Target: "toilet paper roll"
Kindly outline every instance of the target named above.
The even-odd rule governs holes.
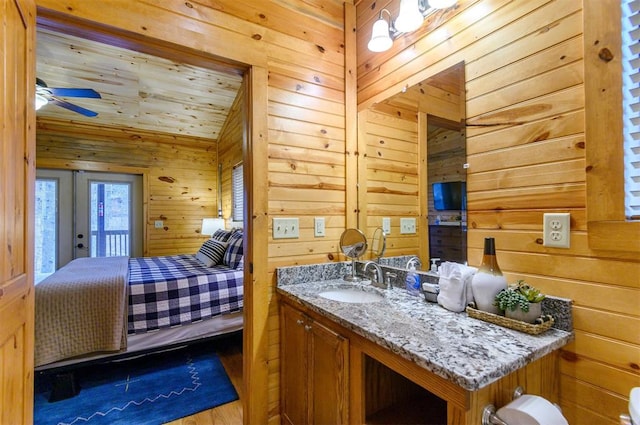
[[[507,424],[528,425],[568,425],[568,423],[558,408],[547,400],[539,396],[526,394],[519,397],[496,412],[496,415]]]

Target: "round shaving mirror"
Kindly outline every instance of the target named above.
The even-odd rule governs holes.
[[[352,260],[352,264],[351,275],[345,276],[344,280],[351,281],[357,281],[362,280],[356,274],[355,260],[364,254],[367,249],[367,241],[365,235],[360,230],[353,228],[348,228],[342,234],[340,240],[340,249],[344,255]]]

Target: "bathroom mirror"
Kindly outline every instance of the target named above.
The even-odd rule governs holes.
[[[368,176],[386,176],[386,181],[366,181],[367,187],[377,210],[387,210],[379,219],[373,209],[367,211],[367,220],[378,223],[384,216],[392,215],[391,220],[396,223],[402,217],[393,213],[396,206],[393,202],[413,209],[414,200],[404,196],[413,192],[418,194],[418,215],[427,219],[419,227],[411,246],[405,244],[412,237],[393,233],[387,236],[387,244],[394,244],[397,238],[404,238],[402,242],[404,250],[416,249],[423,264],[429,264],[431,258],[462,263],[467,260],[466,243],[466,128],[465,63],[460,62],[412,86],[405,87],[402,91],[369,107],[369,111],[377,118],[366,122],[367,128],[364,132],[369,148],[378,149],[376,160],[369,163]],[[417,174],[410,168],[411,172],[403,173],[395,172],[401,159],[393,155],[403,148],[417,163]],[[412,163],[400,164],[406,167],[413,167]],[[389,116],[388,120],[379,117]],[[388,197],[387,192],[395,194]]]
[[[344,277],[344,279],[348,281],[357,281],[361,280],[356,274],[355,261],[367,251],[367,240],[365,234],[358,229],[352,228],[347,228],[342,234],[340,240],[340,248],[344,255],[352,260],[351,270],[351,274]]]
[[[371,246],[371,252],[372,258],[375,258],[375,262],[379,262],[380,258],[383,256],[386,249],[386,236],[382,228],[378,227],[374,232],[372,239]]]

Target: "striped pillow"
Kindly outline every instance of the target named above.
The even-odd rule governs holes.
[[[209,239],[203,243],[196,255],[196,258],[200,261],[207,267],[211,267],[216,265],[220,263],[224,256],[228,243],[212,239]]]
[[[227,242],[232,233],[232,231],[223,229],[218,229],[212,236],[211,238],[219,241],[226,242]]]

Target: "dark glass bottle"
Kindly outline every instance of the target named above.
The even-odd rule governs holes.
[[[481,264],[478,271],[501,276],[502,274],[501,270],[498,264],[495,249],[495,238],[485,238],[484,245],[484,250]]]

